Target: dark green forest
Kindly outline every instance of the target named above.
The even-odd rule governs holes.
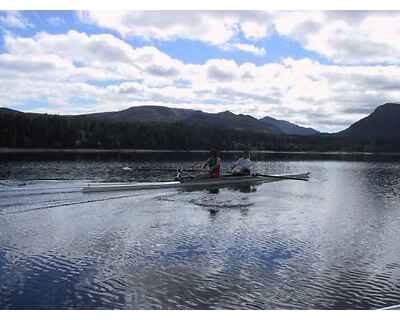
[[[215,148],[221,150],[236,150],[246,148],[261,150],[282,151],[347,151],[370,152],[400,152],[400,144],[395,141],[374,139],[364,140],[356,140],[334,135],[324,134],[306,137],[302,136],[274,135],[258,132],[187,125],[183,123],[117,123],[84,119],[77,117],[60,116],[43,114],[37,115],[18,113],[0,113],[0,147],[7,148],[72,148],[131,149],[178,149],[182,150]]]

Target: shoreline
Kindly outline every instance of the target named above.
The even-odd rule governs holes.
[[[197,153],[208,153],[210,150],[183,150],[159,149],[161,150],[153,149],[74,149],[62,148],[58,149],[38,148],[31,149],[29,148],[0,148],[0,155],[9,154],[52,154],[56,153],[79,154],[102,154],[125,153]],[[400,156],[400,153],[392,152],[355,152],[333,151],[329,151],[325,152],[321,151],[283,151],[261,150],[251,150],[251,153],[264,154],[302,154],[333,155],[389,155]],[[243,150],[221,150],[220,153],[239,153]]]

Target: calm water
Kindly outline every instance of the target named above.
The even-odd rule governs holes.
[[[400,159],[368,156],[350,157],[298,155],[255,155],[258,171],[271,173],[312,172],[310,182],[284,181],[237,189],[201,190],[189,192],[177,190],[164,190],[87,194],[82,194],[79,189],[89,181],[140,181],[173,178],[173,173],[122,170],[128,166],[132,168],[155,167],[159,168],[190,167],[205,157],[201,154],[135,154],[115,156],[2,156],[0,162],[0,309],[297,309],[374,309],[400,303]],[[227,168],[235,155],[224,155]]]

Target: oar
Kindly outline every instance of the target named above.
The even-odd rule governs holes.
[[[180,168],[176,169],[172,168],[135,168],[125,167],[121,169],[123,170],[130,171],[159,171],[176,172],[177,170],[181,171],[190,172],[203,172],[206,170],[196,169],[186,169]]]
[[[308,181],[309,177],[308,178],[309,173],[308,173],[303,177],[299,177],[281,176],[274,175],[260,174],[259,173],[255,175],[258,176],[263,177],[267,177],[279,179],[299,180],[304,181]]]

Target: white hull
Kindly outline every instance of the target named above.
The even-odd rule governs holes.
[[[194,179],[184,182],[175,181],[171,182],[138,183],[134,184],[112,184],[108,183],[88,185],[81,190],[85,193],[94,192],[119,191],[127,191],[142,190],[157,189],[180,188],[188,188],[222,186],[227,186],[245,184],[255,184],[271,182],[287,179],[306,180],[309,178],[309,173],[304,173],[302,174],[283,175],[265,176],[256,176],[252,177],[246,176],[232,176],[217,178]]]

